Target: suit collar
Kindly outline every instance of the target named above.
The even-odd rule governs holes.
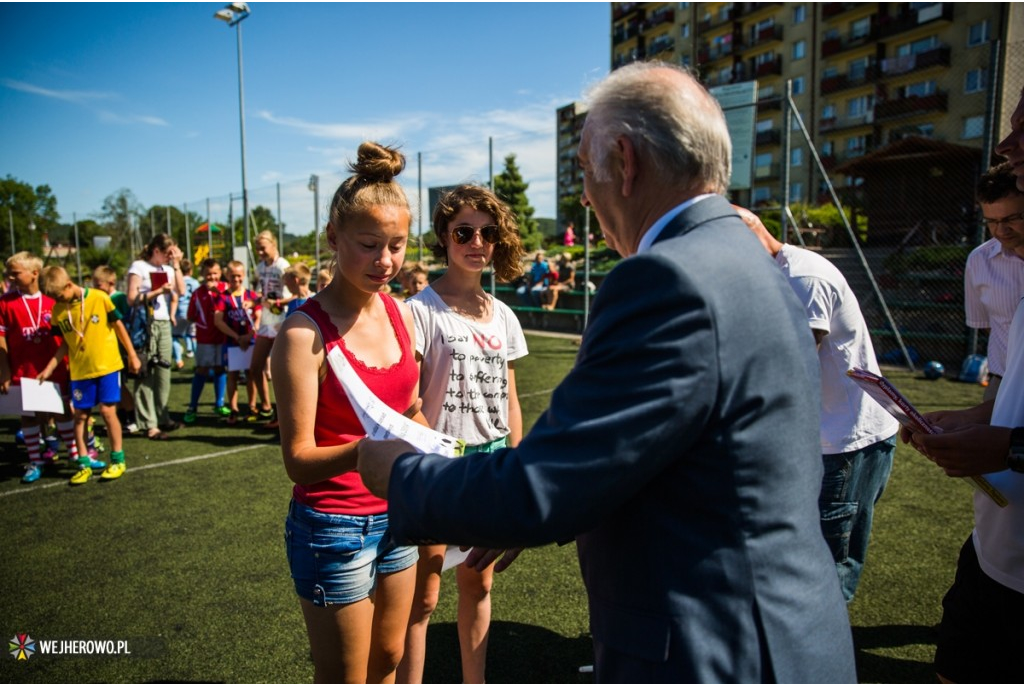
[[[654,241],[656,243],[674,237],[686,234],[701,224],[727,217],[739,218],[737,214],[730,203],[722,195],[711,195],[703,200],[686,208],[670,220]]]

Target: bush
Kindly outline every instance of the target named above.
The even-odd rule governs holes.
[[[893,253],[885,260],[885,268],[890,273],[897,273],[931,271],[939,271],[958,274],[964,271],[966,260],[971,248],[967,246],[924,246],[905,251]]]

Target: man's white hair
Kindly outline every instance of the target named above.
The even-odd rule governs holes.
[[[689,72],[673,65],[655,62],[636,62],[615,71],[591,89],[587,98],[589,106],[587,119],[590,136],[588,153],[595,177],[601,181],[611,180],[607,156],[620,136],[628,137],[641,159],[652,164],[665,181],[701,191],[724,193],[728,188],[731,172],[731,142],[723,113],[718,103]]]

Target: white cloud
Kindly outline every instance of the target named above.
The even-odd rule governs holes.
[[[50,98],[81,104],[96,100],[113,99],[116,95],[111,93],[92,91],[54,90],[10,79],[3,79],[4,85],[11,89]]]

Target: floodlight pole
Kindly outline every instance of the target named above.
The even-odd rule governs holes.
[[[318,272],[322,268],[320,250],[319,221],[319,176],[314,174],[310,176],[308,189],[314,193],[314,228],[315,258],[316,268]]]
[[[241,23],[250,13],[248,5],[243,2],[233,2],[213,15],[219,20],[226,21],[228,25],[236,28],[239,93],[241,164],[242,195],[245,239],[245,244],[249,246],[250,240],[249,213],[246,177],[246,158],[244,98],[243,57]],[[235,234],[232,225],[232,236]]]

